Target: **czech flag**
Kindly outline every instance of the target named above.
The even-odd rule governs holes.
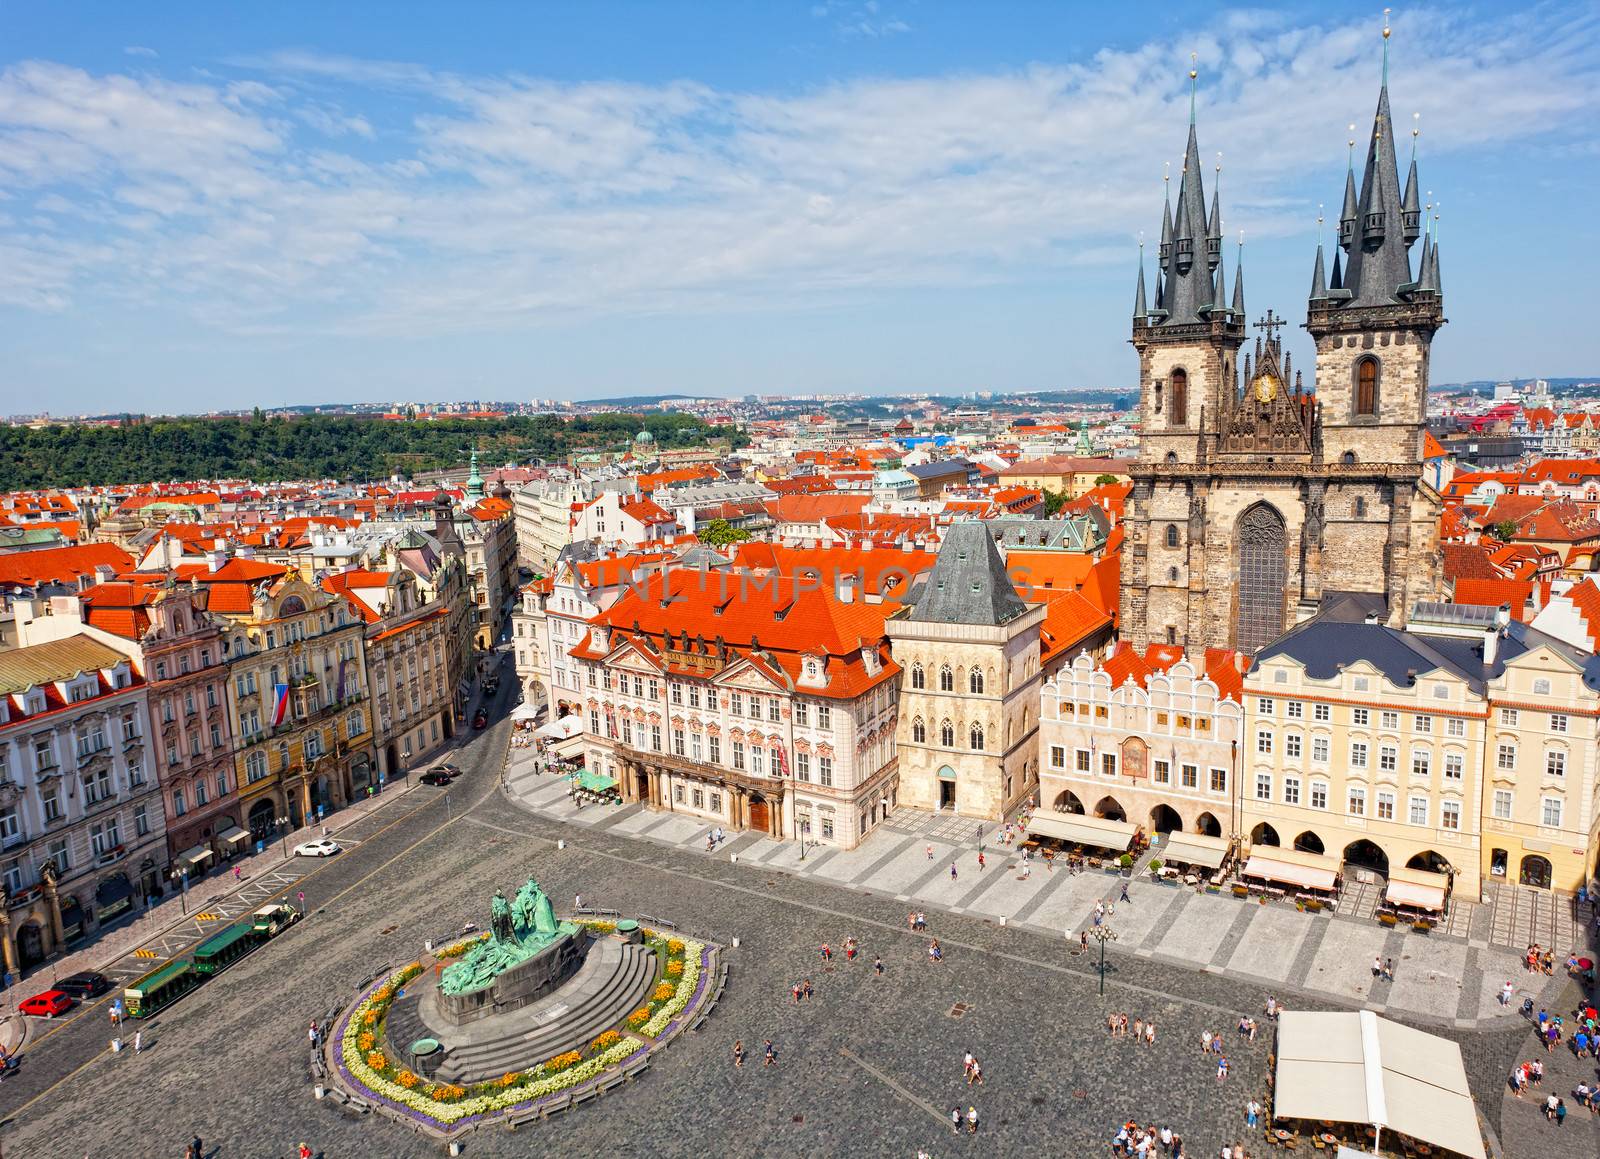
[[[289,685],[284,683],[274,685],[274,704],[271,721],[272,727],[277,727],[283,723],[288,713],[289,701]]]

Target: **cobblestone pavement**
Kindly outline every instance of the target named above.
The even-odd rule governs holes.
[[[997,826],[902,809],[853,851],[814,845],[803,854],[796,844],[741,833],[716,852],[920,907],[982,917],[1058,937],[1089,922],[1097,900],[1115,905],[1120,948],[1143,957],[1237,977],[1268,987],[1302,992],[1461,1029],[1510,1019],[1523,998],[1547,999],[1557,983],[1520,969],[1520,953],[1535,938],[1565,957],[1589,928],[1593,910],[1568,898],[1513,885],[1491,885],[1486,903],[1456,897],[1449,921],[1428,935],[1380,927],[1371,918],[1382,886],[1353,878],[1336,914],[1308,914],[1282,902],[1268,905],[1152,881],[1141,872],[1128,882],[1129,902],[1119,904],[1123,878],[1115,873],[1050,871],[1040,859],[1024,870],[1015,852],[996,847]],[[638,805],[578,808],[569,800],[563,779],[534,773],[531,753],[515,750],[506,781],[510,795],[530,812],[704,854],[711,825],[692,815],[653,811]],[[1374,954],[1396,960],[1396,979],[1374,983],[1369,969]],[[1499,987],[1509,978],[1518,990],[1510,1011],[1498,1004]],[[982,841],[988,868],[980,872],[975,860]]]
[[[5,1087],[4,1153],[13,1156],[176,1155],[194,1131],[218,1159],[288,1155],[302,1139],[327,1158],[440,1155],[440,1146],[384,1119],[358,1117],[312,1099],[304,1040],[307,1021],[348,1000],[359,982],[468,920],[482,921],[490,890],[534,874],[556,900],[582,892],[588,905],[655,915],[731,946],[729,987],[702,1031],[682,1036],[639,1080],[571,1113],[514,1134],[489,1129],[466,1138],[467,1155],[591,1154],[602,1146],[673,1156],[957,1155],[1100,1155],[1123,1117],[1173,1125],[1202,1156],[1244,1135],[1242,1105],[1263,1090],[1269,1034],[1249,1044],[1233,1031],[1241,1013],[1257,1013],[1269,988],[1300,1009],[1367,1000],[1358,992],[1368,952],[1337,945],[1359,931],[1386,940],[1389,932],[1328,918],[1306,924],[1296,912],[1151,886],[1111,919],[1129,938],[1110,953],[1103,999],[1095,963],[1062,936],[1064,920],[1118,884],[1107,877],[978,872],[972,863],[950,884],[945,845],[930,866],[923,832],[899,834],[916,849],[807,855],[808,872],[796,873],[789,857],[710,856],[627,834],[620,809],[600,828],[530,814],[492,788],[507,743],[503,723],[464,751],[465,782],[367,839],[307,880],[311,917],[149,1023],[142,1056],[66,1035],[40,1041]],[[1440,1031],[1462,1042],[1468,1073],[1492,1134],[1505,1122],[1525,1137],[1523,1107],[1502,1107],[1503,1076],[1527,1044],[1528,1025],[1514,1018]],[[1228,947],[1253,946],[1263,972],[1326,974],[1325,996],[1262,983],[1234,968]],[[906,887],[945,897],[948,908],[922,905],[947,954],[940,965],[926,960],[926,937],[906,930]],[[1157,1020],[1153,1048],[1105,1035],[1108,1010]],[[1223,1033],[1233,1072],[1224,1084],[1198,1047],[1202,1030]],[[952,1136],[946,1118],[952,1106],[979,1108],[979,1136]],[[817,947],[857,936],[863,956],[824,966]],[[1405,987],[1434,988],[1417,967],[1376,999],[1402,1007]],[[969,1049],[984,1062],[985,1085],[966,1087],[959,1059]],[[1025,919],[1002,925],[976,902],[999,901]],[[861,871],[905,885],[842,889]],[[788,987],[809,976],[817,996],[795,1006]],[[777,1069],[760,1066],[760,1044],[770,1036],[780,1050]],[[743,1070],[730,1065],[735,1037],[752,1050]],[[756,850],[761,842],[742,834],[722,850]]]

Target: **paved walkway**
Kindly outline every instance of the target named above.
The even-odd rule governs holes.
[[[1593,918],[1589,906],[1511,886],[1491,891],[1486,904],[1463,899],[1453,920],[1429,934],[1381,927],[1371,917],[1378,887],[1362,886],[1333,914],[1308,914],[1285,903],[1265,904],[1153,881],[1140,870],[1132,879],[1098,870],[1075,874],[1035,858],[1026,869],[1014,851],[996,848],[997,826],[902,808],[853,850],[775,840],[753,833],[734,833],[715,854],[893,899],[911,910],[955,912],[1073,940],[1091,923],[1097,902],[1108,902],[1118,952],[1257,982],[1268,992],[1299,992],[1462,1028],[1491,1025],[1514,1017],[1524,997],[1550,1001],[1563,981],[1526,972],[1519,958],[1530,940],[1554,946],[1561,961]],[[649,810],[641,805],[576,807],[562,777],[535,774],[532,752],[512,750],[505,779],[511,798],[538,814],[703,853],[712,826],[692,815]],[[1396,962],[1394,980],[1373,978],[1371,967],[1375,955]],[[1509,979],[1517,992],[1510,1008],[1499,1005],[1499,990]],[[982,839],[988,868],[980,872],[975,858]]]
[[[345,834],[387,805],[406,797],[420,785],[413,774],[408,783],[389,782],[384,791],[339,810],[324,821],[268,843],[264,850],[239,857],[189,887],[184,895],[170,894],[152,907],[120,921],[70,953],[47,961],[0,995],[0,1047],[12,1055],[25,1044],[31,1019],[16,1012],[19,1002],[51,988],[57,980],[81,971],[98,971],[120,983],[153,967],[221,927],[213,923],[255,907],[289,887],[316,863],[284,852],[326,830],[332,835]],[[456,740],[444,743],[416,762],[413,773],[419,773],[457,748],[461,734]]]

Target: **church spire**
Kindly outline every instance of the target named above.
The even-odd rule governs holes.
[[[1324,259],[1322,237],[1322,228],[1324,221],[1319,205],[1318,228],[1318,239],[1310,300],[1314,302],[1328,299],[1328,290],[1325,277]]]
[[[1133,315],[1136,322],[1143,322],[1148,315],[1143,259],[1143,244],[1142,239],[1139,245],[1139,265],[1137,281],[1136,296]]]
[[[1221,202],[1217,202],[1208,217],[1196,123],[1191,119],[1176,199],[1169,200],[1163,216],[1158,308],[1166,312],[1160,323],[1186,325],[1203,321],[1207,309],[1218,304],[1212,272],[1220,260]],[[1190,68],[1192,105],[1197,85],[1197,69]]]
[[[1242,257],[1243,242],[1243,232],[1241,229],[1238,244],[1238,254],[1231,310],[1242,321],[1245,315],[1243,288]]]

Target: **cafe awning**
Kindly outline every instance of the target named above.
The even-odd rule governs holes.
[[[550,745],[549,750],[552,754],[564,758],[580,757],[587,743],[584,734],[576,735],[563,740],[559,740]]]
[[[1242,871],[1243,876],[1261,878],[1304,888],[1326,891],[1334,889],[1336,879],[1343,867],[1339,858],[1287,848],[1272,846],[1255,846]]]
[[[1315,1123],[1326,1121],[1373,1125],[1472,1159],[1483,1159],[1485,1154],[1458,1044],[1382,1018],[1370,1011],[1348,1012],[1285,1011],[1278,1020],[1274,1080],[1274,1117]]]
[[[118,873],[101,881],[96,890],[97,916],[102,922],[132,907],[134,890],[125,873]]]
[[[198,845],[179,853],[174,860],[178,865],[192,868],[200,865],[213,856],[213,852],[208,846]]]
[[[1436,912],[1444,909],[1449,880],[1447,875],[1431,871],[1403,868],[1395,868],[1390,871],[1385,898],[1392,904],[1417,908]]]
[[[616,782],[615,778],[602,774],[589,771],[585,769],[579,772],[576,777],[576,783],[579,788],[594,793],[603,793],[615,790]]]
[[[1126,851],[1132,843],[1138,827],[1130,823],[1081,814],[1036,814],[1029,819],[1027,828],[1030,836],[1047,838],[1120,852]]]
[[[1173,832],[1168,835],[1165,847],[1160,851],[1163,861],[1215,869],[1221,867],[1228,855],[1230,844],[1226,839],[1200,834]]]
[[[233,826],[224,830],[217,835],[220,840],[229,845],[235,845],[241,842],[247,842],[250,838],[250,831],[238,826]]]
[[[540,739],[559,740],[568,739],[582,732],[582,722],[578,714],[574,713],[548,722],[535,730],[534,735]]]

